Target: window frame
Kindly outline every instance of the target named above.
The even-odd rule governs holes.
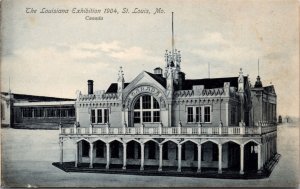
[[[212,113],[211,115],[212,110],[212,106],[210,105],[204,105],[200,106],[186,106],[186,122],[189,123],[212,123]],[[209,107],[209,121],[205,121],[205,108]],[[189,109],[192,109],[192,114],[189,113]],[[190,117],[192,116],[192,121],[190,121]]]
[[[105,124],[109,123],[110,112],[109,108],[94,108],[96,109],[91,109],[90,116],[90,120],[92,124]],[[101,117],[102,118],[101,122],[97,119]],[[94,116],[94,120],[92,119],[93,117],[93,113],[92,113],[93,111],[95,115]],[[98,114],[100,111],[102,115],[98,115]]]
[[[138,96],[133,106],[133,122],[134,124],[149,123],[159,123],[161,120],[161,111],[159,102],[156,98],[151,95],[147,94],[143,94],[145,95]],[[137,115],[138,113],[136,112],[139,112],[139,118],[135,116],[135,114]],[[154,115],[158,113],[154,113],[159,111],[158,115]],[[149,102],[150,104],[150,109],[149,106]],[[139,107],[136,106],[138,105]],[[149,114],[150,111],[150,116]],[[147,113],[147,118],[146,116]],[[150,96],[150,100],[149,98]],[[157,107],[158,105],[158,109]],[[138,121],[139,119],[139,123]]]

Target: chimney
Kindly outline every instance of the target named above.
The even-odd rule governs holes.
[[[162,69],[159,67],[158,67],[154,69],[154,74],[162,77]]]
[[[179,72],[178,75],[178,89],[181,90],[182,90],[182,87],[185,80],[185,73],[183,72]]]
[[[93,94],[93,80],[88,80],[88,94]]]

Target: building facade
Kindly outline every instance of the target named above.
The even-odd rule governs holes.
[[[75,100],[73,99],[51,97],[41,96],[22,94],[16,94],[9,92],[8,93],[2,92],[1,95],[1,125],[4,127],[20,128],[41,129],[58,129],[59,124],[61,123],[65,125],[73,125],[75,121]]]
[[[97,164],[105,164],[106,169],[110,169],[110,165],[118,165],[125,169],[130,165],[138,166],[141,171],[148,167],[156,167],[158,171],[163,171],[173,167],[180,173],[184,167],[200,172],[204,169],[212,169],[221,174],[223,170],[234,170],[242,174],[246,171],[263,171],[265,166],[277,152],[276,147],[277,130],[276,123],[276,94],[273,86],[263,87],[259,79],[260,85],[251,86],[248,77],[243,75],[242,68],[236,77],[196,79],[186,79],[185,74],[181,69],[181,58],[180,51],[174,51],[165,53],[165,69],[155,68],[153,73],[143,71],[134,79],[127,84],[121,67],[116,82],[111,84],[107,90],[93,92],[93,80],[88,80],[88,94],[78,92],[75,104],[76,110],[76,122],[71,128],[61,125],[59,137],[60,141],[60,163],[63,164],[63,142],[71,139],[74,143],[74,166],[88,164],[91,169]]]

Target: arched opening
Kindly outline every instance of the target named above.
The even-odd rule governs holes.
[[[157,100],[153,96],[146,94],[145,94],[138,97],[137,98],[134,103],[133,108],[133,114],[132,118],[134,126],[135,125],[139,125],[142,123],[159,123],[161,119],[160,112],[160,106]]]
[[[218,157],[219,153],[218,146],[216,143],[210,141],[206,141],[208,142],[203,143],[201,149],[201,158],[202,164],[201,164],[203,168],[217,168],[218,166]]]
[[[222,148],[224,148],[227,153],[228,165],[228,169],[231,170],[239,171],[240,169],[240,145],[234,142],[230,141],[225,143],[224,143]],[[225,153],[224,155],[226,155]]]
[[[95,142],[94,143],[95,153],[96,151],[95,156],[97,158],[105,158],[106,156],[106,145],[103,141],[99,140]]]
[[[77,150],[76,152],[78,156],[78,162],[79,164],[83,163],[82,166],[86,164],[84,163],[89,163],[90,153],[89,155],[90,147],[90,143],[85,140],[81,140],[76,143],[76,145],[77,145],[75,150]]]
[[[109,143],[111,144],[109,145],[110,149],[110,155],[111,163],[111,167],[118,167],[118,168],[122,166],[123,162],[123,145],[120,141],[116,140],[113,141]]]
[[[159,148],[158,143],[155,142],[151,140],[146,142],[144,147],[145,147],[144,153],[145,161],[145,165],[147,165],[149,169],[157,169],[157,167],[159,163]],[[147,168],[146,166],[145,169]]]
[[[182,162],[182,166],[184,169],[195,170],[197,169],[198,163],[198,148],[197,144],[191,141],[187,141],[183,143],[182,144],[181,150],[182,152],[181,156]]]
[[[133,140],[127,143],[127,153],[126,151],[127,163],[129,165],[137,165],[139,166],[141,161],[140,162],[141,156],[141,147],[140,143],[137,142]],[[135,167],[138,168],[139,168],[139,167]]]
[[[251,141],[252,142],[248,142],[244,147],[244,163],[245,171],[257,171],[258,164],[258,146],[255,142]]]
[[[177,170],[178,162],[177,163],[178,157],[178,146],[175,142],[171,141],[168,141],[163,143],[162,152],[163,150],[163,160],[162,167],[168,167],[168,169],[173,170]]]
[[[83,140],[79,142],[79,144],[81,147],[81,155],[83,158],[87,157],[88,158],[89,157],[90,143],[84,140]]]

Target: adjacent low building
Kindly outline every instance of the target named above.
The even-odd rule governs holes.
[[[1,125],[5,127],[19,128],[42,129],[58,129],[59,124],[61,123],[65,125],[73,125],[75,121],[75,100],[73,99],[51,97],[22,94],[16,94],[9,92],[1,92]]]

